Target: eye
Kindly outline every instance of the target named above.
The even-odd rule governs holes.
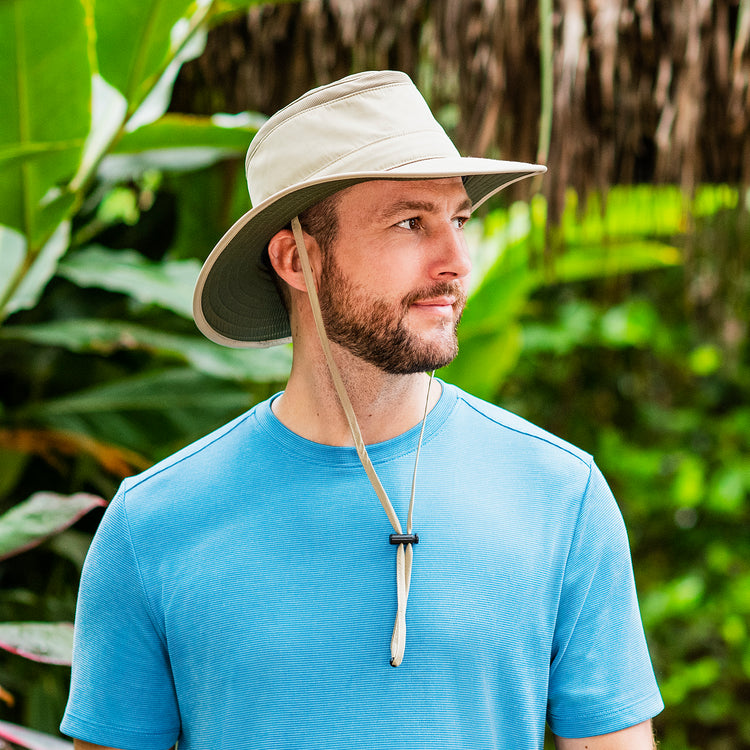
[[[415,230],[421,228],[421,222],[419,218],[415,217],[412,217],[407,219],[397,222],[396,226],[411,230]]]
[[[471,217],[465,216],[454,217],[453,222],[457,229],[463,229],[463,228]]]

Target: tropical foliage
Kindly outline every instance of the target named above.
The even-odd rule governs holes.
[[[267,393],[288,372],[289,352],[246,355],[221,350],[198,337],[189,322],[191,291],[200,263],[178,250],[192,241],[191,207],[181,200],[183,236],[167,238],[170,254],[145,237],[156,227],[138,229],[131,238],[121,228],[138,225],[160,199],[189,189],[203,220],[209,215],[196,179],[184,180],[180,173],[194,172],[243,153],[260,119],[256,116],[183,117],[167,114],[172,85],[182,62],[202,51],[209,24],[252,3],[236,1],[144,0],[123,5],[116,2],[10,0],[0,5],[0,106],[5,113],[0,128],[0,322],[2,405],[0,412],[0,513],[0,559],[4,558],[0,647],[13,656],[0,666],[0,702],[33,727],[55,733],[66,695],[65,675],[37,665],[69,665],[76,581],[95,520],[85,530],[69,528],[78,518],[104,503],[118,481],[188,439],[196,437]],[[5,723],[0,726],[0,736],[26,747],[53,747],[61,743]],[[142,244],[138,250],[121,246],[130,239]],[[233,210],[231,198],[216,211]]]
[[[6,0],[0,6],[0,106],[7,115],[0,126],[0,571],[0,738],[29,749],[70,747],[56,736],[67,692],[73,612],[80,566],[103,507],[123,477],[151,464],[282,387],[291,359],[287,348],[249,352],[223,349],[199,337],[189,317],[193,282],[208,249],[247,205],[241,158],[262,117],[251,112],[220,114],[188,115],[167,111],[181,62],[202,52],[208,29],[235,16],[251,0],[55,0]],[[581,199],[569,191],[549,222],[550,203],[542,196],[493,208],[467,225],[475,251],[475,286],[461,329],[461,355],[442,375],[541,424],[595,454],[619,498],[629,527],[646,628],[668,709],[657,721],[663,749],[750,747],[750,680],[748,516],[750,423],[746,309],[750,297],[748,195],[736,187],[703,185],[690,194],[677,187],[616,187]],[[269,13],[291,20],[300,9],[290,5]],[[440,107],[449,126],[456,112]]]

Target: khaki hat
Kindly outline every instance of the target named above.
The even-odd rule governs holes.
[[[246,172],[252,209],[242,216],[217,244],[202,267],[195,289],[193,307],[197,326],[210,340],[232,347],[264,347],[291,341],[288,315],[262,255],[271,237],[301,212],[343,188],[364,181],[379,179],[422,179],[461,176],[474,208],[510,183],[547,171],[542,165],[461,156],[406,73],[391,71],[375,71],[356,74],[312,90],[273,115],[253,137],[246,159]]]

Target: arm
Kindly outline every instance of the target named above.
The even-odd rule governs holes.
[[[593,737],[572,739],[555,736],[555,747],[559,750],[656,750],[656,744],[654,739],[650,719],[634,726],[615,732]]]
[[[658,714],[664,707],[658,690],[641,623],[628,541],[623,520],[615,501],[599,470],[592,464],[589,484],[586,488],[568,553],[555,626],[549,688],[548,723],[557,739],[557,750],[653,750],[653,740],[648,719]]]

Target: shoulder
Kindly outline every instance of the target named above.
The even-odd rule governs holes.
[[[528,455],[542,455],[546,459],[553,457],[564,462],[590,469],[594,461],[591,455],[561,438],[539,427],[525,419],[501,407],[478,398],[452,385],[446,387],[455,393],[459,424],[469,438],[484,440],[490,437],[506,449],[522,451]]]
[[[241,485],[247,476],[257,476],[260,472],[258,464],[268,452],[265,448],[269,435],[263,424],[262,411],[270,409],[267,402],[263,402],[224,425],[155,464],[144,472],[126,479],[122,483],[112,505],[120,505],[129,523],[159,524],[160,518],[171,523],[184,515],[190,517],[214,506],[218,502],[241,494]]]
[[[215,430],[158,462],[143,472],[125,480],[124,487],[128,491],[165,473],[188,472],[198,470],[202,471],[206,464],[230,453],[237,442],[247,438],[252,433],[256,407]]]

